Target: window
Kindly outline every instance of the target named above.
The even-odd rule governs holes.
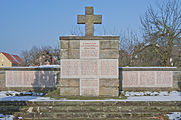
[[[4,66],[4,64],[1,65]]]

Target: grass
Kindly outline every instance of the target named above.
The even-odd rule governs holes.
[[[60,92],[57,88],[56,90],[50,91],[48,91],[46,95],[43,96],[45,97],[49,97],[53,98],[58,99],[64,98],[68,100],[98,100],[113,99],[127,99],[127,97],[126,96],[122,94],[122,95],[116,97],[102,96],[60,96]]]

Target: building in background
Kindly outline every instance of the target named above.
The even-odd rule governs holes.
[[[23,63],[22,59],[17,55],[12,55],[8,53],[0,52],[0,67],[8,67],[17,66],[21,64],[22,63]]]

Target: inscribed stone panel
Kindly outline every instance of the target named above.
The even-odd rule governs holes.
[[[38,82],[37,77],[38,77],[40,76],[35,76],[36,73],[37,75],[37,71],[24,71],[24,87],[38,87]]]
[[[138,86],[139,82],[138,84],[138,72],[136,71],[123,71],[122,74],[122,78],[123,82],[122,80],[123,86],[124,87],[134,87]]]
[[[81,73],[80,71],[80,77],[83,78],[98,78],[99,76],[98,68],[99,66],[98,65],[99,61],[97,60],[80,60],[80,67],[81,65],[80,69]]]
[[[41,87],[51,87],[55,86],[56,80],[56,74],[52,71],[40,71],[40,77],[39,84],[37,84]]]
[[[157,71],[156,74],[157,82],[156,80],[156,85],[158,85],[160,87],[172,87],[172,71]]]
[[[6,71],[6,87],[11,87],[14,83],[12,76],[14,76],[12,74],[14,73],[11,71]]]
[[[99,94],[99,79],[80,79],[80,95],[96,96],[100,95]]]
[[[56,72],[52,71],[6,71],[6,87],[44,87],[42,86],[49,87],[54,87],[56,84]]]
[[[99,58],[99,41],[93,40],[89,41],[91,40],[84,40],[80,41],[80,56],[81,60],[83,58],[87,59],[90,58]]]
[[[80,66],[79,63],[79,59],[62,59],[61,62],[61,73],[60,77],[63,78],[79,78],[79,74],[80,70],[79,71]]]
[[[100,78],[118,78],[119,77],[118,74],[119,76],[118,71],[118,59],[101,59],[100,62]]]
[[[140,71],[140,86],[143,87],[155,86],[155,72],[153,71]]]

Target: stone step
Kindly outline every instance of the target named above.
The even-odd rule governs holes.
[[[91,119],[136,119],[145,118],[149,119],[153,117],[154,116],[158,116],[162,115],[158,112],[146,112],[144,113],[140,112],[130,113],[126,113],[118,112],[120,113],[110,112],[90,112],[92,113],[84,112],[62,112],[46,113],[43,112],[39,113],[34,112],[32,113],[25,113],[20,112],[16,113],[16,116],[20,116],[24,118],[25,119],[33,119],[31,118],[36,119],[61,119],[59,118],[65,119],[69,119],[73,118],[80,119],[88,119],[86,118]]]
[[[24,118],[25,119],[46,119],[50,120],[53,119],[73,119],[71,118],[80,119],[101,119],[99,120],[104,119],[104,120],[111,119],[111,120],[118,119],[129,120],[127,119],[136,120],[147,120],[152,119],[153,116],[157,116],[164,115],[170,112],[180,112],[181,110],[181,102],[128,102],[119,102],[115,101],[107,102],[84,102],[86,101],[72,102],[58,101],[54,102],[52,101],[36,102],[32,102],[10,101],[6,101],[4,102],[0,102],[0,113],[7,114],[12,114],[16,116],[20,116]]]

